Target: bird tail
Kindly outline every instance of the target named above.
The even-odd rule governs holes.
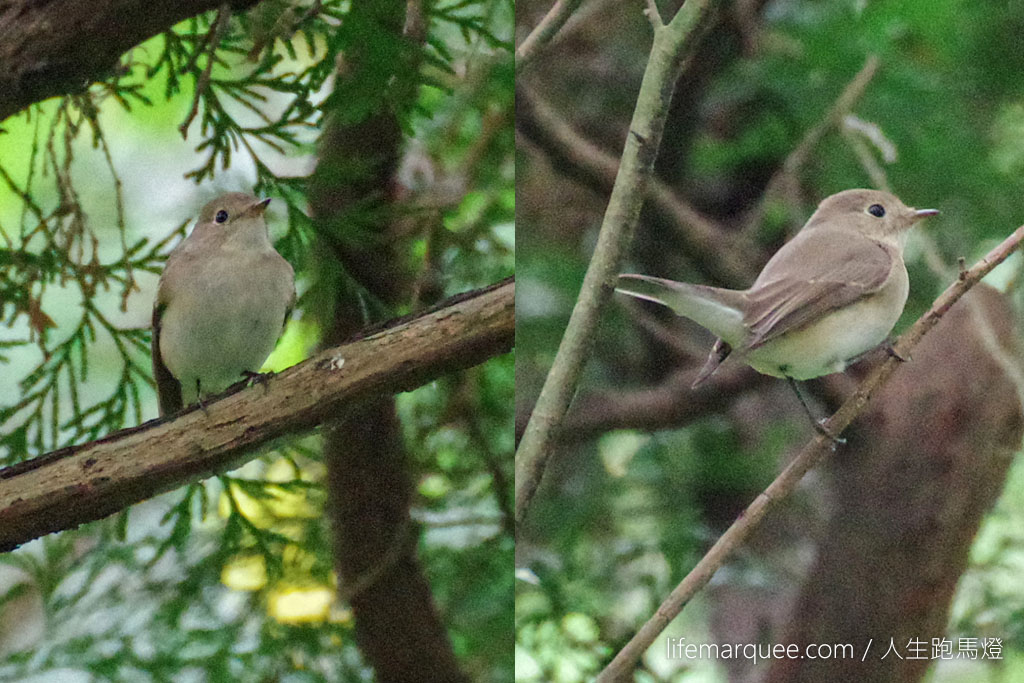
[[[691,319],[707,329],[733,347],[740,345],[745,333],[743,322],[743,292],[701,285],[696,285],[637,274],[621,274],[615,291],[641,299],[665,305],[681,316]]]

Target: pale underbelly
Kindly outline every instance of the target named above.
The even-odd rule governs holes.
[[[899,317],[902,307],[888,307],[892,312],[882,313],[878,302],[866,301],[832,312],[821,321],[791,332],[746,353],[745,360],[754,369],[764,374],[802,380],[842,371],[854,359],[885,341]]]

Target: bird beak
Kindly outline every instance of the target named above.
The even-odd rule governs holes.
[[[913,211],[914,215],[914,221],[916,221],[928,217],[937,215],[941,213],[939,210],[933,209],[917,209]]]
[[[243,215],[247,215],[258,216],[263,214],[271,201],[271,197],[266,199],[261,200],[248,207],[243,213]]]

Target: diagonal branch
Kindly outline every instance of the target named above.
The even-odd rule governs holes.
[[[861,98],[880,67],[880,59],[874,55],[869,55],[861,68],[839,95],[823,118],[814,126],[806,132],[798,144],[789,154],[770,179],[756,207],[750,214],[742,232],[748,236],[761,224],[765,208],[769,202],[795,186],[798,173],[806,164],[811,154],[825,135],[834,128],[842,130],[844,118]]]
[[[790,494],[806,473],[823,459],[833,444],[829,437],[818,433],[723,534],[663,602],[655,613],[620,651],[596,680],[600,683],[628,680],[639,658],[700,589],[705,585],[733,552],[759,524],[773,504]],[[932,306],[895,344],[893,353],[859,384],[858,388],[823,425],[829,433],[838,435],[861,413],[871,396],[891,375],[899,364],[899,357],[909,358],[912,349],[960,297],[1018,248],[1024,236],[1024,226],[1021,226],[969,270],[965,270],[935,301]]]
[[[34,538],[101,518],[167,490],[241,464],[260,445],[287,434],[305,431],[371,397],[411,390],[442,375],[470,367],[511,349],[514,338],[514,281],[510,279],[451,299],[429,312],[391,322],[383,329],[368,332],[366,336],[330,349],[270,379],[266,386],[234,389],[202,410],[192,409],[173,417],[122,430],[96,441],[56,451],[0,471],[0,551],[10,550]]]
[[[520,44],[515,53],[515,69],[517,73],[523,71],[525,67],[537,57],[546,45],[548,45],[572,14],[579,6],[583,0],[556,0],[555,3],[538,24]]]
[[[697,373],[695,369],[685,369],[674,373],[659,385],[632,390],[609,390],[589,392],[578,397],[566,418],[559,443],[568,444],[589,440],[606,432],[619,429],[635,429],[645,431],[680,428],[708,415],[723,412],[736,397],[774,381],[771,377],[757,373],[742,364],[720,369],[710,383],[691,389]]]

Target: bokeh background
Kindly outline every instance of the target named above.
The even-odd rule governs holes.
[[[852,186],[889,189],[910,205],[943,211],[914,230],[907,251],[911,296],[898,334],[955,278],[960,257],[971,264],[1024,222],[1024,100],[1023,3],[754,1],[723,2],[697,42],[676,87],[656,169],[658,184],[649,198],[623,270],[721,286],[747,287],[765,261],[808,217],[822,198]],[[803,482],[659,638],[640,664],[637,681],[1018,680],[1022,665],[1024,588],[1021,584],[1024,471],[1016,457],[1021,437],[1018,256],[1013,257],[939,326],[847,434],[849,442]],[[698,392],[688,387],[713,341],[705,330],[651,306],[614,298],[605,311],[581,385],[517,543],[516,676],[523,681],[585,681],[600,671],[714,541],[813,432],[786,383],[725,366]],[[651,29],[640,3],[584,2],[550,46],[517,79],[517,434],[521,434],[575,300],[599,228],[650,47]],[[852,643],[858,662],[668,659],[667,636],[693,643]],[[837,405],[877,355],[838,375],[805,384],[821,414]],[[539,22],[550,3],[525,0],[517,5],[517,40]],[[658,2],[666,18],[680,3]]]

